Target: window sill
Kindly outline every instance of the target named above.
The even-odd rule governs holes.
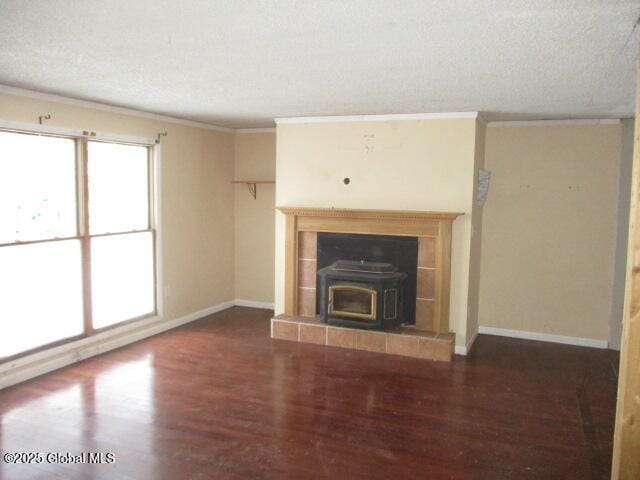
[[[157,325],[162,325],[162,316],[154,314],[132,319],[97,330],[93,335],[74,337],[41,347],[36,351],[29,351],[1,360],[0,367],[0,388],[6,387],[5,376],[19,374],[21,370],[36,368],[41,365],[48,371],[107,351],[132,342],[144,337],[152,335]],[[47,368],[49,363],[56,363],[55,368]],[[121,345],[113,346],[120,341]],[[65,365],[57,365],[60,361]]]

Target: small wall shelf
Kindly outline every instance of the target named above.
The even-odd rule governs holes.
[[[257,184],[275,184],[275,181],[263,180],[233,180],[232,183],[237,184],[246,184],[248,189],[250,193],[255,200],[257,197]]]

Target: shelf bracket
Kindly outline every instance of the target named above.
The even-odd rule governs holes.
[[[248,181],[247,186],[249,191],[252,196],[253,196],[254,200],[257,198],[257,184],[255,183],[249,183]]]
[[[247,187],[251,196],[255,199],[257,198],[257,184],[275,184],[275,181],[265,180],[252,180],[248,179],[246,180],[232,180],[232,184],[245,184]]]

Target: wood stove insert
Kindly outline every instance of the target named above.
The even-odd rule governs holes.
[[[318,271],[320,300],[320,315],[324,322],[333,325],[368,329],[385,330],[397,328],[403,321],[404,286],[407,276],[405,272],[399,272],[397,267],[389,263],[340,260]]]

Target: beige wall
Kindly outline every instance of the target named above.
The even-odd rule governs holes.
[[[63,127],[150,138],[155,138],[158,132],[167,131],[169,136],[162,138],[161,180],[163,269],[164,285],[168,287],[169,295],[164,297],[164,319],[169,320],[234,299],[234,264],[233,259],[234,239],[233,192],[232,188],[234,138],[233,134],[98,110],[60,103],[4,94],[0,94],[0,119],[20,122],[37,123],[38,116],[49,114],[53,115],[47,124]]]
[[[473,118],[454,119],[385,121],[380,122],[282,123],[277,125],[276,204],[280,206],[293,206],[380,209],[448,211],[466,213],[454,222],[453,236],[451,307],[450,326],[456,333],[456,343],[463,346],[466,340],[471,238],[471,225],[477,120]],[[275,309],[278,314],[283,311],[284,297],[284,215],[276,213],[276,243]],[[351,183],[344,186],[343,177],[350,177]]]
[[[619,170],[621,151],[621,125],[595,125],[508,127],[491,127],[487,129],[485,167],[492,172],[491,187],[483,216],[482,255],[479,311],[480,325],[485,326],[609,341],[609,327],[611,318]]]
[[[245,184],[236,184],[235,189],[235,293],[236,299],[267,303],[273,304],[274,292],[275,184],[258,184],[256,199],[251,196]],[[234,179],[239,180],[275,180],[275,130],[274,132],[240,133],[235,134],[235,168]]]

